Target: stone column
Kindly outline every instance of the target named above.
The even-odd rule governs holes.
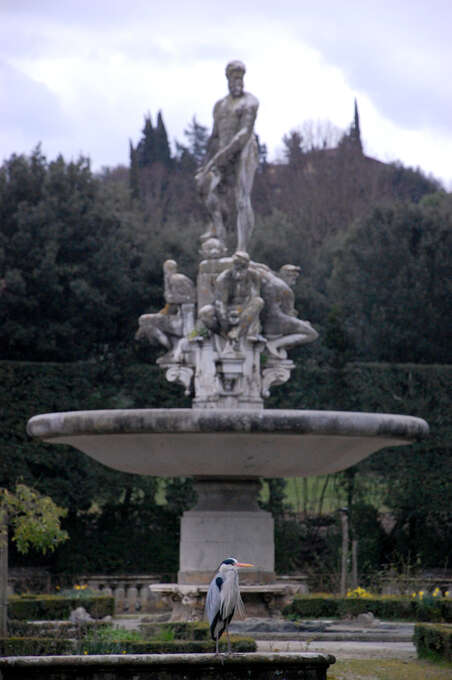
[[[274,523],[271,514],[260,509],[257,502],[260,485],[259,479],[215,478],[195,478],[195,487],[198,494],[197,506],[183,514],[181,524],[179,584],[204,584],[209,583],[221,561],[230,555],[241,561],[255,564],[256,568],[241,571],[240,580],[242,584],[272,583],[275,579],[274,566]]]

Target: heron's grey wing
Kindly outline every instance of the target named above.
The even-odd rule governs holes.
[[[238,595],[235,612],[236,612],[237,617],[243,619],[246,617],[246,612],[244,604],[242,599],[240,593]]]
[[[221,577],[216,576],[212,579],[207,593],[205,609],[205,613],[211,626],[216,616],[220,609],[221,601],[221,595],[220,591],[221,589],[222,581]]]

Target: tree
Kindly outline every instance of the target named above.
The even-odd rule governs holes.
[[[209,136],[207,127],[198,123],[194,115],[184,132],[184,136],[188,139],[188,145],[187,149],[195,161],[197,168],[201,165],[206,152]]]
[[[297,167],[303,161],[303,136],[296,130],[292,130],[288,135],[284,135],[283,142],[285,146],[284,153],[289,166]]]
[[[160,162],[169,169],[172,165],[172,160],[168,138],[161,111],[159,111],[157,119],[157,125],[154,136],[155,144],[155,162]]]
[[[450,339],[450,303],[452,288],[450,274],[452,263],[452,196],[440,193],[423,199],[420,204],[395,204],[374,208],[367,217],[356,222],[351,230],[340,242],[333,256],[333,271],[329,284],[329,299],[342,307],[346,321],[346,330],[356,349],[355,357],[373,361],[437,363],[450,363],[452,359]]]
[[[130,162],[129,181],[129,186],[132,198],[137,199],[139,198],[139,175],[138,154],[137,149],[135,149],[131,140],[129,140],[129,158]]]
[[[41,495],[37,492],[22,484],[18,484],[14,493],[5,489],[0,489],[0,636],[7,636],[7,595],[8,573],[8,524],[11,528],[13,533],[13,540],[22,554],[26,554],[32,547],[44,553],[48,550],[53,551],[58,544],[64,542],[69,538],[67,532],[61,529],[60,520],[66,514],[65,510],[57,506],[49,497]]]
[[[359,156],[363,154],[363,148],[361,138],[360,123],[357,101],[355,98],[354,107],[354,119],[347,132],[342,137],[339,142],[339,148],[346,148]]]
[[[149,112],[145,117],[144,127],[143,127],[141,140],[137,144],[136,150],[138,167],[142,168],[151,166],[156,158],[156,153],[155,132],[152,123],[151,115]]]
[[[13,155],[0,169],[0,350],[3,358],[66,361],[100,354],[123,338],[132,335],[136,317],[144,307],[142,260],[144,234],[140,224],[142,218],[131,210],[128,192],[120,193],[117,185],[101,181],[93,176],[87,159],[66,163],[61,156],[49,163],[37,147],[30,157]]]

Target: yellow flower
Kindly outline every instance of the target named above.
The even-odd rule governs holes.
[[[416,598],[416,592],[412,592],[411,596],[412,598]]]
[[[80,590],[81,586],[79,585],[74,585],[74,589],[76,590]]]
[[[88,654],[87,650],[84,650],[83,654],[86,655]]]
[[[450,591],[448,590],[446,591],[445,592],[445,597],[448,598],[450,597]]]
[[[123,649],[122,654],[126,654],[126,651],[124,650]]]
[[[87,587],[87,585],[85,584],[80,587],[81,590],[85,590]]]
[[[424,595],[424,591],[422,590],[420,590],[418,594],[419,594],[419,598],[422,599]]]
[[[372,598],[372,594],[367,591],[363,588],[362,587],[358,587],[353,590],[349,589],[346,596],[349,598]]]

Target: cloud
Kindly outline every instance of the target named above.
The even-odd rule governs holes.
[[[64,116],[58,99],[49,89],[46,85],[35,81],[17,69],[4,62],[0,62],[0,91],[4,93],[0,100],[0,146],[3,156],[16,152],[27,152],[36,145],[39,141],[54,137],[61,139],[64,135],[70,134],[70,129]]]
[[[441,174],[446,166],[445,153],[452,138],[450,115],[452,92],[447,84],[445,64],[452,60],[449,28],[452,22],[452,7],[447,0],[432,0],[428,8],[422,0],[411,0],[409,10],[404,3],[387,0],[343,0],[325,0],[316,5],[306,0],[260,0],[259,8],[237,0],[225,4],[175,0],[157,4],[144,0],[67,0],[63,3],[58,0],[3,0],[0,12],[0,58],[38,87],[43,87],[39,109],[57,117],[49,130],[49,118],[19,110],[23,131],[32,136],[38,131],[46,146],[53,149],[60,138],[63,153],[83,152],[91,156],[95,166],[127,162],[128,137],[138,139],[146,111],[155,115],[162,108],[170,137],[182,140],[183,130],[194,113],[202,124],[210,125],[212,104],[225,93],[224,64],[232,58],[242,58],[248,66],[246,87],[262,101],[256,129],[271,150],[277,147],[284,133],[310,119],[328,119],[343,128],[351,124],[354,96],[359,98],[364,136],[375,155],[412,159],[417,146],[419,154],[417,163],[434,170],[436,157]],[[29,82],[16,87],[17,108],[31,87]],[[16,125],[9,136],[18,134]]]
[[[303,9],[303,18],[294,21],[292,33],[301,37],[321,52],[326,60],[342,70],[350,86],[367,94],[382,114],[400,125],[412,128],[421,127],[440,127],[445,131],[452,132],[450,112],[452,104],[452,90],[448,86],[447,69],[452,57],[452,44],[450,38],[450,27],[452,23],[452,6],[448,0],[434,0],[428,5],[420,0],[412,0],[408,8],[405,3],[383,0],[377,3],[366,1],[356,2],[352,0],[340,5],[332,0],[325,0],[322,4],[322,14],[313,6]]]

